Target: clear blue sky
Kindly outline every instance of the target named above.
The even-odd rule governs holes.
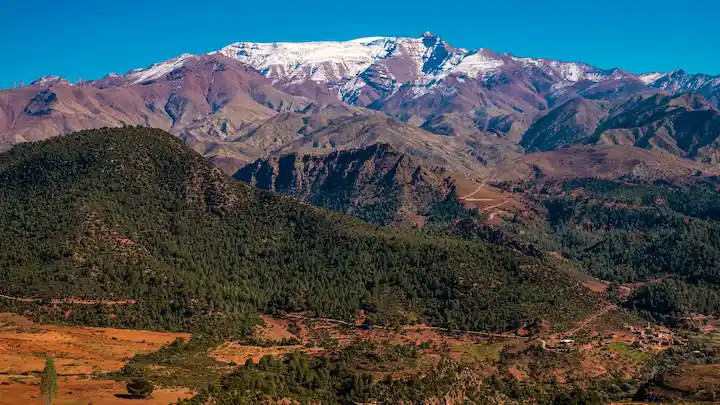
[[[720,40],[717,33],[717,22],[720,17],[720,0],[631,0],[579,1],[575,0],[453,1],[334,1],[236,0],[232,1],[148,0],[95,1],[85,0],[0,0],[0,88],[11,87],[15,81],[29,82],[40,76],[57,74],[68,78],[94,79],[113,71],[122,73],[185,53],[209,52],[236,41],[268,41],[344,40],[366,36],[419,36],[425,31],[432,31],[454,46],[468,48],[482,47],[519,56],[533,56],[586,62],[602,68],[619,67],[633,72],[664,71],[681,68],[689,72],[720,74]]]

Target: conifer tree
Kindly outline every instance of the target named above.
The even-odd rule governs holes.
[[[50,357],[46,357],[45,366],[42,373],[41,378],[41,392],[45,400],[45,405],[51,405],[53,398],[57,397],[58,393],[57,376],[54,360]]]

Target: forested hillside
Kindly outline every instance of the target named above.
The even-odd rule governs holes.
[[[575,321],[597,307],[597,297],[579,287],[565,272],[512,250],[501,247],[380,228],[236,182],[163,131],[142,128],[90,130],[43,142],[19,145],[0,159],[0,293],[15,297],[133,299],[137,302],[111,307],[101,305],[54,309],[40,304],[22,304],[4,299],[1,305],[19,310],[30,308],[36,315],[64,317],[71,322],[170,329],[227,331],[241,334],[254,323],[256,311],[308,311],[319,316],[351,319],[363,308],[373,322],[416,321],[467,329],[506,330],[544,318],[554,323]]]
[[[638,310],[647,311],[662,320],[675,325],[690,312],[720,313],[720,274],[716,270],[720,261],[720,226],[720,195],[717,178],[705,176],[698,170],[673,171],[670,163],[661,165],[667,172],[640,164],[618,180],[586,178],[497,184],[506,191],[501,199],[476,198],[476,192],[493,188],[489,185],[478,183],[460,194],[473,196],[466,201],[458,197],[456,183],[448,176],[444,182],[432,181],[434,172],[417,168],[400,154],[389,152],[380,146],[361,150],[335,153],[321,157],[289,155],[279,159],[260,160],[240,170],[234,177],[260,187],[299,197],[318,206],[345,212],[380,225],[400,227],[410,222],[427,234],[450,236],[469,241],[479,241],[507,247],[533,257],[544,257],[547,252],[556,252],[578,263],[592,276],[614,283],[638,283],[627,305]],[[493,206],[503,202],[518,201],[516,205],[507,204],[502,212],[490,214],[481,209],[469,209],[466,203],[475,199],[492,201],[486,204]],[[402,213],[412,219],[401,222]],[[657,177],[676,179],[670,183]]]
[[[651,312],[665,320],[674,322],[691,312],[720,313],[720,194],[716,177],[698,177],[677,183],[586,179],[572,180],[526,185],[524,191],[539,202],[541,214],[532,219],[519,219],[520,224],[508,224],[507,228],[526,229],[528,237],[547,250],[560,251],[564,256],[581,262],[591,274],[601,279],[621,283],[653,283],[638,288],[630,298],[629,306]]]

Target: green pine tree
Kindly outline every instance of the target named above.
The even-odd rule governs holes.
[[[45,399],[45,405],[51,405],[53,398],[57,397],[58,393],[57,375],[55,366],[54,361],[51,357],[47,357],[45,362],[45,366],[42,373],[41,378],[41,392]]]

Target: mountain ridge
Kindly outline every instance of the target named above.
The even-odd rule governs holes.
[[[45,139],[77,130],[108,126],[143,125],[168,130],[230,174],[260,158],[312,150],[320,153],[365,147],[373,143],[387,143],[425,161],[421,163],[463,173],[470,177],[481,178],[493,167],[531,152],[548,151],[578,144],[620,143],[659,149],[691,159],[712,163],[717,159],[711,146],[716,140],[704,132],[716,122],[713,114],[673,114],[651,125],[635,120],[610,120],[609,110],[625,108],[640,116],[658,107],[643,103],[630,110],[627,101],[655,96],[681,100],[686,90],[698,91],[696,101],[716,109],[720,82],[707,74],[691,78],[683,72],[635,74],[618,69],[599,69],[586,64],[517,57],[484,49],[470,50],[453,47],[440,38],[428,32],[419,38],[373,37],[343,42],[297,43],[238,43],[204,55],[184,54],[153,66],[74,85],[58,77],[42,78],[30,86],[0,91],[0,150],[6,150],[20,142]],[[698,150],[683,145],[700,140],[704,147]],[[654,133],[649,142],[639,134]]]
[[[375,62],[410,55],[421,73],[460,73],[471,76],[475,74],[492,72],[506,64],[517,63],[529,69],[535,67],[566,82],[578,82],[584,80],[599,82],[609,78],[616,79],[632,77],[652,88],[657,88],[675,93],[700,90],[704,88],[720,85],[720,75],[714,76],[702,73],[690,74],[681,69],[665,72],[631,73],[616,67],[610,68],[598,68],[580,61],[570,61],[556,60],[539,57],[520,57],[507,53],[500,54],[484,48],[472,50],[454,47],[429,31],[418,37],[370,37],[341,41],[275,42],[237,42],[205,55],[222,54],[254,68],[269,78],[279,81],[311,79],[320,82],[330,82],[359,76]],[[132,69],[124,75],[110,74],[102,79],[125,77],[130,80],[125,85],[156,79],[183,65],[186,61],[203,55],[186,53],[148,67]],[[38,84],[60,79],[55,76],[49,76],[33,83]],[[103,79],[88,81],[93,85]],[[344,95],[341,100],[348,101]]]

